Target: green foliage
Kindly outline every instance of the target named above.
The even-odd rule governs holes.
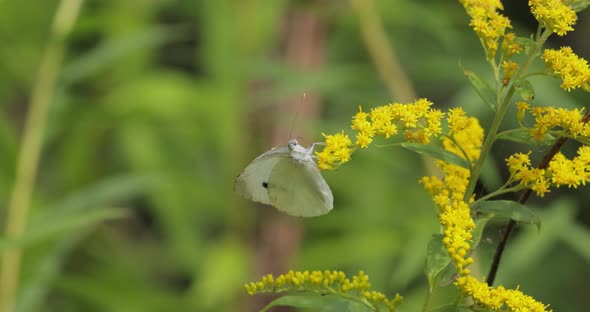
[[[369,312],[373,310],[358,302],[342,299],[341,297],[332,295],[323,296],[311,295],[292,295],[290,296],[282,296],[273,301],[264,308],[260,312],[270,311],[271,308],[278,306],[288,306],[298,308],[311,308],[315,311],[322,312],[335,312],[339,311],[348,312]]]
[[[400,145],[419,154],[426,155],[438,160],[441,160],[447,163],[452,164],[468,169],[470,168],[469,162],[457,155],[451,152],[444,150],[442,147],[434,145],[428,145],[416,143],[401,143]]]
[[[248,160],[274,144],[269,139],[279,120],[284,127],[306,124],[306,133],[297,126],[292,136],[303,136],[307,142],[320,140],[319,133],[339,129],[362,104],[392,102],[392,98],[382,84],[358,30],[357,18],[345,4],[329,2],[318,4],[296,1],[123,1],[85,1],[72,33],[65,43],[65,56],[51,104],[26,233],[15,239],[0,238],[0,252],[17,247],[25,248],[16,311],[236,311],[261,309],[268,303],[253,303],[244,295],[242,283],[285,263],[309,269],[338,268],[351,273],[363,268],[372,278],[373,287],[387,294],[404,293],[404,311],[419,310],[434,278],[424,279],[424,259],[430,259],[428,276],[437,276],[444,259],[437,246],[425,250],[437,223],[430,200],[417,182],[425,169],[414,153],[400,148],[365,152],[344,170],[324,174],[335,194],[335,208],[329,217],[297,223],[292,233],[280,222],[274,228],[265,226],[284,219],[270,208],[247,204],[232,192],[233,179]],[[476,72],[480,56],[479,43],[464,26],[468,20],[457,3],[430,2],[401,1],[377,1],[385,25],[420,96],[449,99],[446,105],[478,110],[478,95],[464,78],[456,57]],[[33,10],[27,1],[0,1],[0,187],[0,228],[4,230],[25,119],[33,85],[58,1],[38,1]],[[511,285],[519,283],[533,293],[540,293],[557,310],[575,311],[583,304],[585,265],[590,257],[588,232],[574,217],[578,210],[572,201],[554,206],[539,216],[544,220],[541,234],[526,228],[503,263],[502,282]],[[323,65],[311,69],[285,62],[280,56],[285,43],[285,22],[297,12],[313,15],[325,27],[322,42]],[[321,307],[328,311],[366,311],[365,305],[331,297],[285,296],[266,306]],[[303,92],[318,94],[322,100],[321,114],[309,119],[303,111],[280,111],[277,104],[289,96],[299,97]],[[557,289],[523,273],[538,267],[546,268],[544,277],[551,280],[575,274]],[[542,261],[556,245],[571,251],[571,266],[562,266],[561,257]],[[458,157],[436,150],[419,150],[423,154],[466,166]],[[554,96],[548,101],[577,103],[571,94]],[[271,244],[287,236],[297,238],[271,251]],[[551,88],[537,87],[538,99]],[[259,261],[265,254],[272,254],[271,263]],[[498,138],[516,141],[510,134]],[[569,291],[572,298],[560,301]],[[499,172],[492,161],[490,171]],[[503,148],[512,149],[511,145],[501,142]]]
[[[501,220],[513,220],[522,223],[535,224],[540,230],[541,224],[541,220],[533,211],[526,206],[515,201],[499,200],[488,200],[473,205],[472,209],[477,212],[491,217],[495,217]]]

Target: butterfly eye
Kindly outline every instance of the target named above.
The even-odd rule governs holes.
[[[289,150],[294,150],[298,143],[297,140],[293,139],[289,141],[288,146]]]

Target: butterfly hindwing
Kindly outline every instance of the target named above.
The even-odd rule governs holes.
[[[268,185],[268,194],[271,204],[281,211],[295,216],[310,217],[322,215],[328,213],[333,207],[333,197],[332,192],[313,161],[298,161],[290,157],[285,157],[276,162],[270,174]]]

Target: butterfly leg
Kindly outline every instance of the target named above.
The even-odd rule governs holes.
[[[310,155],[312,154],[314,149],[316,145],[325,145],[325,143],[323,142],[315,142],[317,143],[312,143],[312,144],[307,150],[307,154]]]

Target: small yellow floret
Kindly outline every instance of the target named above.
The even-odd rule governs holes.
[[[529,5],[532,13],[537,20],[541,25],[550,29],[559,36],[563,36],[568,32],[573,30],[573,26],[577,20],[577,15],[571,8],[564,4],[564,0],[529,0]]]

